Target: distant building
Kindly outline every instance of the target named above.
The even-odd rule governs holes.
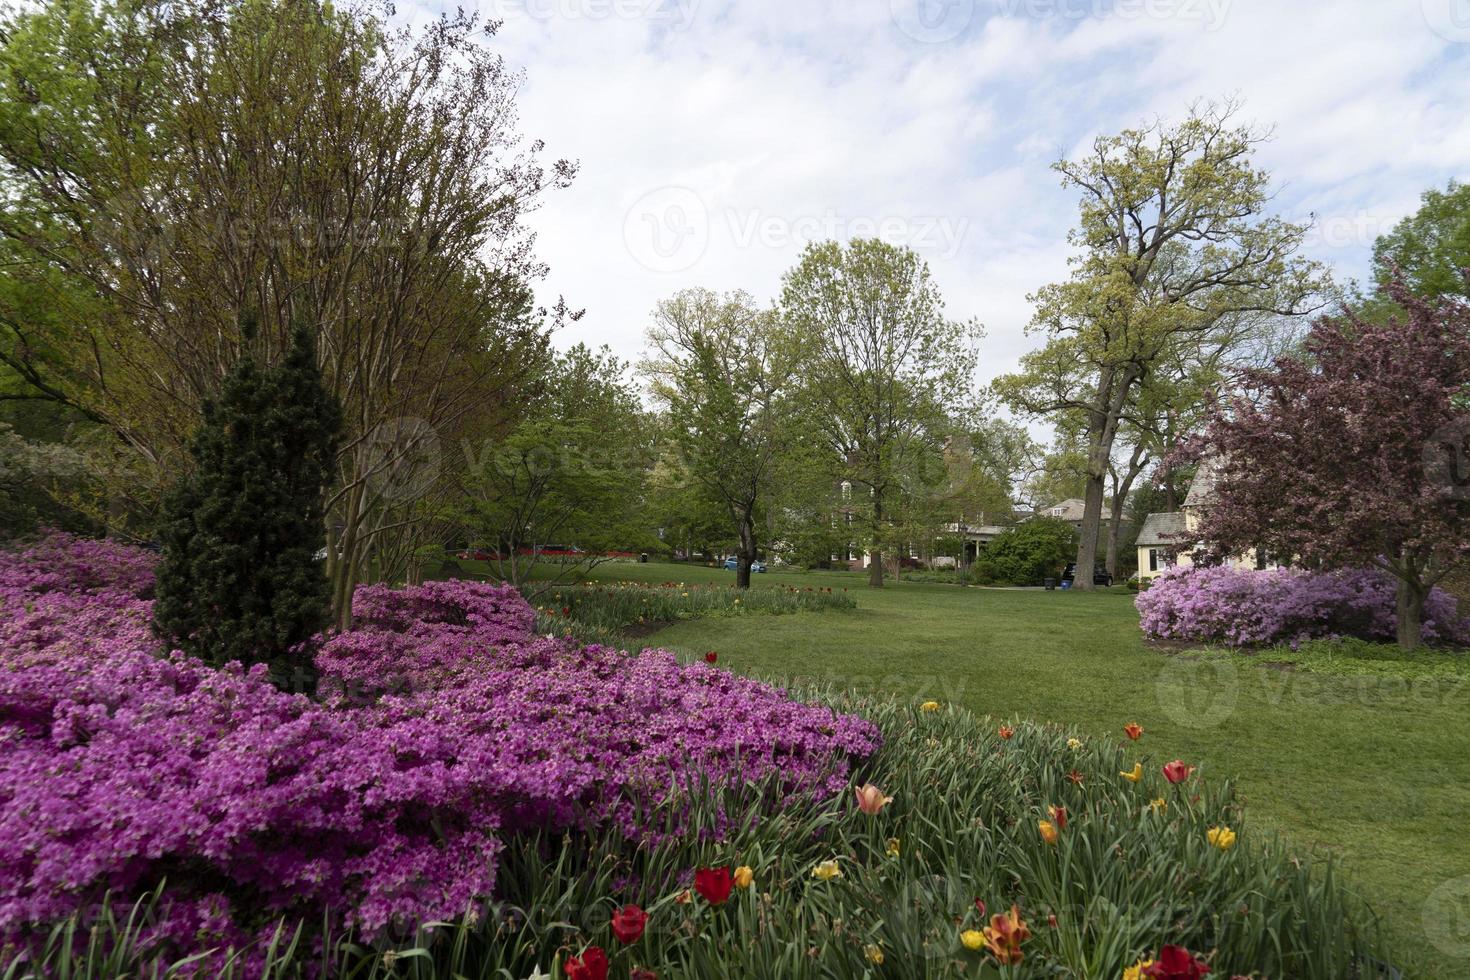
[[[1199,530],[1205,514],[1215,499],[1220,473],[1218,462],[1212,458],[1205,458],[1200,464],[1179,512],[1150,513],[1145,520],[1137,539],[1139,575],[1141,579],[1152,579],[1170,567],[1191,565],[1193,552],[1202,545]],[[1251,549],[1243,554],[1230,559],[1225,563],[1233,567],[1262,570],[1285,565],[1259,549]]]

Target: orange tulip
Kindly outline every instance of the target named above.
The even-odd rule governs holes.
[[[882,791],[872,784],[866,784],[863,786],[854,788],[858,808],[864,813],[870,815],[875,815],[881,811],[883,807],[892,802],[892,797],[885,796]]]
[[[1135,722],[1130,722],[1123,727],[1123,730],[1129,739],[1135,741],[1139,739],[1144,733],[1144,728]]]
[[[1003,725],[999,727],[998,732],[999,736],[1004,740],[1010,739],[1014,735],[1014,730],[1008,726]]]
[[[1041,819],[1038,823],[1038,828],[1043,839],[1048,845],[1056,845],[1059,836],[1057,827],[1049,821]]]
[[[1000,965],[1019,965],[1025,957],[1020,944],[1031,936],[1028,925],[1020,918],[1018,906],[1013,905],[1009,913],[992,917],[990,926],[986,927],[983,931],[987,947]]]

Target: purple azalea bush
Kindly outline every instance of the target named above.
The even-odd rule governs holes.
[[[534,612],[511,587],[442,581],[404,590],[360,588],[361,627],[327,639],[318,657],[325,694],[317,701],[270,686],[263,668],[218,670],[159,646],[149,627],[152,555],[121,545],[53,536],[25,553],[4,555],[0,588],[0,943],[22,942],[51,923],[92,907],[107,894],[126,904],[166,880],[169,888],[149,938],[188,949],[261,940],[283,915],[318,922],[326,909],[369,940],[386,930],[460,915],[494,891],[497,856],[523,828],[597,830],[612,823],[637,836],[636,814],[692,780],[777,777],[788,794],[832,794],[847,785],[850,761],[877,750],[878,729],[865,720],[794,701],[783,691],[657,650],[638,655],[533,634]]]
[[[1294,645],[1309,639],[1347,636],[1370,640],[1392,641],[1396,634],[1396,581],[1388,572],[1372,569],[1312,572],[1297,569],[1253,570],[1219,566],[1207,567],[1179,566],[1162,574],[1135,599],[1145,634],[1155,638],[1221,643],[1236,647],[1288,643]],[[1459,644],[1470,643],[1470,621],[1458,614],[1454,598],[1434,588],[1424,606],[1423,638]]]

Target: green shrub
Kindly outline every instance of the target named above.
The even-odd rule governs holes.
[[[998,566],[994,561],[987,558],[981,558],[972,563],[968,575],[969,584],[980,586],[986,586],[996,584],[1000,576]]]
[[[341,936],[316,955],[291,946],[292,927],[283,927],[271,963],[233,976],[298,976],[308,972],[357,977],[525,977],[539,968],[559,978],[566,959],[591,943],[607,950],[618,978],[643,965],[662,978],[777,977],[787,980],[875,977],[1112,977],[1169,942],[1209,957],[1214,976],[1238,974],[1309,980],[1371,975],[1371,957],[1385,959],[1371,914],[1342,887],[1330,858],[1294,854],[1246,820],[1230,782],[1195,776],[1179,786],[1166,783],[1158,764],[1129,744],[1102,738],[1071,747],[1067,729],[1016,722],[1005,739],[995,722],[949,706],[936,708],[828,694],[833,707],[866,715],[881,726],[887,743],[857,775],[894,799],[876,816],[858,812],[849,789],[826,801],[782,800],[772,818],[773,786],[748,782],[718,793],[692,784],[667,805],[667,818],[725,830],[638,847],[614,833],[594,839],[546,835],[512,840],[502,856],[496,899],[453,924],[426,925],[395,949],[363,949]],[[117,924],[55,937],[46,961],[25,968],[42,974],[103,975],[164,973],[145,950],[117,943]],[[985,924],[976,899],[992,914],[1017,906],[1031,929],[1022,965],[999,973],[988,953],[966,950],[959,933]],[[717,909],[697,895],[683,902],[694,868],[750,866],[755,882]],[[615,941],[609,930],[611,912],[630,901],[651,915],[645,935],[628,946]],[[1043,840],[1039,826],[1053,804],[1069,811],[1055,845]],[[1212,847],[1207,831],[1225,824],[1239,836],[1232,849]],[[818,881],[813,869],[834,860],[842,875]],[[1137,784],[1118,775],[1141,760],[1144,774]]]
[[[255,331],[249,321],[242,327],[248,348],[225,380],[219,395],[203,404],[203,420],[189,447],[194,467],[169,492],[160,534],[164,554],[157,571],[155,631],[168,642],[217,666],[233,661],[268,664],[278,686],[314,688],[311,640],[329,621],[329,585],[318,555],[325,545],[324,489],[329,481],[342,423],[336,398],[324,387],[317,364],[314,333],[298,326],[286,357],[275,368],[259,369],[248,349]]]
[[[1046,577],[1058,577],[1065,566],[1075,556],[1076,532],[1072,525],[1057,518],[1037,517],[1006,529],[985,547],[984,560],[992,563],[996,582],[1027,586],[1040,585]]]

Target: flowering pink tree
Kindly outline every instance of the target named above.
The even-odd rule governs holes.
[[[1463,464],[1470,430],[1470,305],[1452,301],[1427,302],[1395,283],[1389,290],[1405,313],[1386,323],[1370,323],[1353,314],[1317,320],[1306,341],[1304,355],[1279,359],[1273,367],[1246,372],[1243,391],[1213,417],[1207,438],[1221,468],[1215,503],[1203,521],[1204,538],[1223,554],[1255,547],[1327,567],[1377,565],[1397,578],[1397,640],[1405,649],[1420,645],[1424,602],[1434,584],[1470,557],[1470,469]]]

